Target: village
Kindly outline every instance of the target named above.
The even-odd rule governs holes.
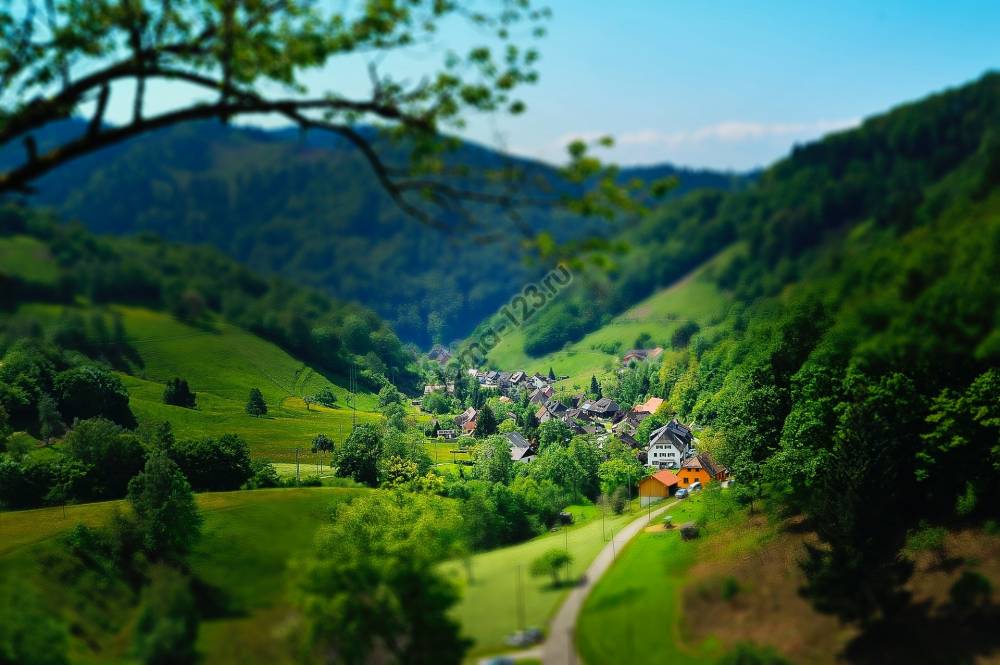
[[[556,384],[560,380],[551,369],[548,375],[517,370],[512,371],[470,368],[465,370],[465,376],[473,381],[480,394],[504,404],[526,403],[530,408],[530,425],[540,425],[555,419],[565,425],[570,435],[592,437],[600,448],[614,438],[633,451],[636,459],[646,470],[638,485],[639,504],[644,507],[670,497],[683,498],[715,481],[727,486],[731,481],[728,469],[716,461],[708,451],[700,450],[693,423],[685,424],[669,415],[665,399],[650,396],[644,402],[623,406],[610,397],[593,395],[594,390],[557,396]],[[483,408],[469,406],[450,419],[436,419],[427,434],[446,441],[454,441],[463,451],[477,433]],[[539,453],[539,441],[525,432],[532,427],[516,427],[500,432],[507,440],[512,461],[519,464],[531,463]],[[620,358],[623,370],[641,363],[654,362],[664,349],[657,347],[652,349],[631,349]],[[456,381],[425,384],[424,398],[437,394],[456,396]],[[435,347],[426,357],[444,367],[452,358],[452,354],[442,347]],[[656,427],[641,426],[651,417]],[[416,400],[414,405],[422,405],[424,400]]]

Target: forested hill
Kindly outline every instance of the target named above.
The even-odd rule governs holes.
[[[142,307],[169,315],[181,324],[209,334],[222,322],[274,343],[284,351],[344,384],[353,371],[360,387],[376,391],[389,380],[410,393],[419,388],[414,356],[375,313],[357,304],[340,302],[313,289],[276,277],[262,277],[214,249],[173,244],[149,235],[136,238],[98,237],[77,225],[58,224],[46,214],[15,206],[0,207],[0,352],[20,341],[33,340],[131,373],[135,352],[122,338],[120,317],[109,324],[103,318],[110,306]],[[25,305],[51,306],[51,311],[67,312],[54,326]],[[97,328],[72,315],[73,309],[96,312]]]
[[[1000,75],[990,74],[975,82],[898,108],[868,120],[858,127],[797,148],[740,192],[697,191],[670,201],[626,237],[633,250],[616,271],[592,273],[529,321],[524,330],[524,352],[537,358],[574,342],[649,295],[680,278],[726,247],[739,244],[743,249],[716,282],[743,304],[780,293],[787,285],[815,276],[809,270],[831,253],[839,257],[831,269],[835,272],[847,270],[847,259],[856,252],[857,239],[849,234],[874,233],[895,237],[919,227],[928,228],[954,198],[987,198],[1000,177]],[[937,256],[908,278],[915,292],[924,288],[933,275],[945,266]]]
[[[738,194],[693,194],[668,206],[640,232],[636,259],[595,287],[563,293],[529,323],[522,340],[544,351],[565,348],[558,336],[571,325],[581,334],[589,323],[600,330],[584,340],[613,338],[619,318],[603,324],[618,304],[645,295],[694,261],[725,246],[697,275],[667,291],[657,319],[636,317],[620,327],[635,341],[668,347],[657,360],[621,369],[620,356],[598,354],[596,391],[630,405],[654,396],[666,399],[665,410],[700,427],[700,439],[733,474],[735,495],[751,504],[766,503],[777,515],[796,515],[817,538],[803,552],[804,592],[817,609],[877,631],[896,620],[909,630],[927,625],[924,610],[908,604],[913,566],[903,550],[931,529],[967,526],[995,529],[1000,514],[1000,75],[992,75],[870,119],[858,128],[800,148],[763,174],[754,186]],[[573,348],[536,359],[537,366],[552,366],[557,374],[592,350]],[[719,300],[708,311],[684,290]],[[952,589],[957,608],[966,602]]]
[[[331,135],[233,128],[214,123],[184,125],[147,135],[72,163],[39,182],[37,202],[52,205],[63,217],[79,219],[94,232],[120,234],[154,232],[169,240],[210,244],[260,272],[281,275],[344,300],[360,302],[385,317],[403,339],[423,345],[462,337],[537,272],[523,264],[516,243],[479,244],[459,235],[443,235],[403,215],[378,185],[368,166],[355,150]],[[707,171],[691,171],[664,166],[636,170],[633,175],[655,179],[670,175],[680,176],[680,192],[702,187],[729,188],[743,184],[741,177]],[[528,212],[526,222],[563,239],[585,233],[608,232],[603,222],[586,223],[546,210]],[[463,164],[493,166],[506,158],[486,148],[465,143],[460,149]],[[46,129],[50,132],[81,132],[83,123],[67,123]],[[554,170],[541,164],[521,161],[527,170],[551,175]],[[503,236],[504,228],[498,219],[493,230]],[[20,147],[7,147],[7,160]]]

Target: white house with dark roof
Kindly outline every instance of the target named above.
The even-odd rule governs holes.
[[[519,432],[509,432],[504,435],[506,438],[510,447],[510,455],[513,462],[528,462],[535,458],[536,450]]]
[[[646,448],[647,462],[649,466],[661,468],[678,468],[684,459],[693,453],[693,446],[694,440],[690,430],[675,420],[651,432],[648,444]]]

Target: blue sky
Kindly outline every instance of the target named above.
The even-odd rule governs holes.
[[[1000,68],[1000,1],[772,2],[629,0],[549,0],[554,16],[541,43],[540,82],[522,95],[529,107],[524,117],[474,118],[466,132],[467,137],[524,155],[560,162],[568,139],[610,134],[619,142],[609,156],[624,164],[672,163],[717,168],[745,169],[767,164],[784,155],[793,145],[857,123],[860,119],[912,99],[974,79],[991,68]],[[310,87],[319,92],[336,82],[361,95],[367,80],[360,62],[338,64],[307,76]],[[443,49],[430,49],[386,59],[382,66],[417,76],[439,62]],[[477,41],[468,34],[446,26],[441,42],[461,46]],[[164,103],[181,92],[162,93]]]

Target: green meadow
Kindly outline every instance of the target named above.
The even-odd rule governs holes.
[[[504,638],[519,628],[518,578],[522,586],[525,627],[545,627],[570,589],[566,586],[552,587],[551,578],[532,578],[528,571],[532,561],[549,549],[567,547],[574,558],[569,573],[574,580],[580,577],[597,554],[615,532],[642,513],[639,509],[617,516],[610,513],[603,520],[601,511],[593,506],[571,506],[568,510],[574,514],[575,525],[545,534],[524,543],[478,554],[472,557],[468,569],[465,562],[451,561],[443,566],[446,575],[462,588],[462,597],[454,612],[465,632],[475,642],[470,652],[474,655],[505,650]]]
[[[199,643],[206,663],[232,664],[250,662],[293,663],[285,638],[290,614],[286,576],[298,557],[310,551],[317,529],[328,520],[335,504],[367,490],[323,487],[208,493],[195,495],[204,515],[203,535],[192,557],[192,569],[218,607],[202,622]],[[614,532],[643,512],[639,509],[603,520],[599,509],[592,506],[570,506],[576,524],[518,545],[478,554],[471,558],[472,582],[469,578],[466,561],[444,562],[442,569],[461,589],[462,597],[454,612],[466,635],[474,639],[473,655],[504,650],[503,638],[518,628],[517,582],[519,573],[524,589],[525,625],[544,627],[568,591],[568,586],[553,588],[549,578],[532,578],[527,572],[532,560],[548,549],[568,546],[575,559],[570,574],[578,578]],[[79,523],[97,526],[105,523],[115,510],[128,510],[124,500],[53,508],[0,513],[0,572],[34,578],[56,604],[60,601],[59,589],[44,583],[44,552],[55,545],[51,538]],[[123,626],[96,657],[79,643],[74,645],[74,660],[80,662],[127,662],[128,626]]]
[[[669,349],[671,333],[688,320],[693,320],[704,328],[721,319],[731,302],[730,296],[719,290],[709,276],[730,261],[740,249],[734,245],[722,251],[684,278],[644,299],[596,330],[563,349],[534,359],[524,351],[524,332],[519,329],[507,333],[487,356],[488,362],[504,369],[522,368],[531,373],[546,373],[550,367],[560,376],[569,377],[557,383],[557,387],[568,391],[588,389],[591,375],[601,376],[618,366],[621,356],[630,349],[641,334],[648,333],[654,344]],[[619,351],[613,354],[600,350],[618,344]]]
[[[286,583],[288,569],[297,556],[310,552],[318,527],[327,521],[335,504],[365,490],[330,488],[294,488],[197,494],[196,499],[204,514],[203,535],[191,559],[192,571],[217,606],[202,622],[198,647],[207,663],[235,664],[248,662],[293,663],[276,617],[286,620],[289,608]],[[73,506],[56,508],[0,513],[0,572],[34,580],[33,586],[44,590],[49,601],[60,606],[63,590],[48,579],[43,562],[47,548],[56,547],[51,538],[80,522],[93,526],[105,523],[115,510],[127,510],[124,500]],[[72,662],[127,663],[130,625],[126,623],[97,653],[72,640]]]
[[[7,237],[0,238],[0,273],[18,277],[27,281],[44,284],[52,284],[57,280],[59,272],[47,245],[38,239],[29,236],[15,235]]]
[[[311,440],[321,432],[340,444],[350,432],[353,423],[377,420],[377,398],[371,393],[355,393],[355,411],[344,377],[324,375],[266,340],[216,318],[206,327],[196,327],[179,321],[168,314],[132,307],[113,307],[121,316],[128,342],[138,353],[137,365],[121,377],[129,391],[131,407],[140,421],[170,421],[177,437],[217,436],[235,432],[247,441],[254,456],[277,462],[295,463],[297,449],[300,463],[315,465],[329,458],[310,453]],[[189,409],[163,404],[162,397],[165,383],[173,377],[184,378],[197,394],[197,408]],[[243,411],[250,388],[260,388],[268,405],[268,414],[256,419]],[[338,399],[333,409],[318,405],[307,406],[302,399],[325,387],[330,387]],[[63,307],[53,305],[28,305],[23,308],[42,319],[56,320]]]
[[[576,642],[581,659],[589,665],[612,665],[625,662],[640,665],[658,665],[663,663],[692,664],[714,662],[722,653],[722,644],[712,637],[696,642],[682,635],[683,591],[691,578],[689,574],[695,564],[715,557],[739,555],[754,551],[760,546],[760,535],[737,528],[746,518],[744,509],[733,509],[732,498],[707,491],[693,495],[668,511],[675,525],[693,521],[702,525],[700,538],[683,542],[678,528],[666,530],[659,525],[642,532],[631,541],[588,596],[577,621]]]

